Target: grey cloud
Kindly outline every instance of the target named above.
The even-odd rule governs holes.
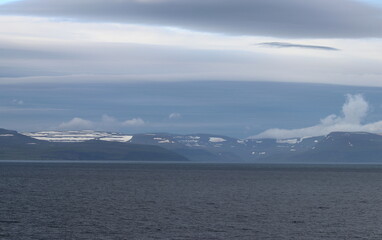
[[[55,62],[60,61],[67,62],[80,55],[73,51],[62,50],[64,49],[55,49],[55,46],[45,46],[42,44],[33,47],[21,44],[10,44],[6,41],[0,41],[0,78],[7,77],[23,77],[47,75],[52,76],[58,76],[64,74],[59,67],[50,67]],[[33,45],[31,40],[28,45]],[[41,67],[43,63],[46,67]]]
[[[39,113],[57,111],[63,111],[66,109],[52,108],[27,108],[18,106],[16,107],[8,107],[0,106],[0,113],[4,114],[5,112],[6,114],[13,113]]]
[[[64,59],[69,57],[68,55],[63,52],[58,53],[57,51],[47,51],[43,49],[36,50],[25,48],[27,47],[19,48],[14,48],[2,45],[0,49],[0,55],[2,58],[15,59],[26,59],[24,58],[33,59],[55,59],[60,58]]]
[[[296,44],[284,42],[266,42],[258,44],[258,45],[270,47],[283,48],[300,48],[307,49],[320,50],[333,51],[337,51],[340,49],[326,46],[313,45],[297,44]]]
[[[129,0],[122,1],[118,0],[28,0],[5,5],[1,7],[0,14],[19,14],[80,19],[85,21],[120,22],[178,27],[200,31],[217,32],[230,34],[312,38],[343,38],[382,37],[382,10],[361,2],[346,0],[220,0]]]
[[[61,41],[45,44],[38,41],[30,41],[28,47],[24,46],[26,50],[31,49],[40,57],[40,52],[47,52],[57,54],[57,58],[34,57],[33,54],[24,58],[12,59],[0,55],[0,84],[34,82],[83,82],[158,81],[214,80],[229,80],[303,82],[330,83],[353,85],[381,86],[382,71],[380,67],[380,61],[361,58],[356,58],[349,61],[345,55],[337,58],[324,58],[313,56],[292,56],[280,54],[264,53],[251,53],[243,51],[223,50],[211,50],[136,44],[94,43],[77,43],[67,44]],[[17,49],[17,53],[23,49],[23,45],[14,44],[11,49]],[[0,46],[4,42],[0,40]]]
[[[21,61],[17,62],[13,62],[9,63],[4,60],[0,57],[0,79],[3,78],[20,78],[38,76],[59,76],[64,74],[66,73],[59,70],[55,70],[59,67],[53,68],[45,66],[42,66],[46,63],[43,61],[38,61],[29,59],[25,59]],[[29,66],[26,67],[27,63],[28,64],[33,64],[36,65],[31,67]],[[2,59],[5,63],[1,63]]]
[[[0,55],[0,80],[6,78],[45,77],[49,79],[53,79],[60,76],[74,76],[80,81],[79,75],[86,76],[94,80],[97,78],[107,78],[111,75],[129,75],[137,79],[144,76],[177,75],[191,75],[207,73],[213,74],[221,71],[221,66],[227,67],[231,64],[237,62],[244,62],[249,63],[253,61],[254,57],[247,53],[239,51],[225,51],[193,49],[187,49],[175,47],[167,47],[151,45],[133,44],[95,43],[82,43],[67,45],[63,43],[58,43],[46,45],[33,42],[33,52],[29,47],[19,46],[13,46],[7,50],[7,55]],[[44,57],[43,52],[49,52],[49,57]],[[24,50],[27,54],[23,58],[21,54]],[[15,58],[8,57],[13,56],[14,51]],[[32,78],[27,81],[33,81]],[[4,42],[0,41],[0,45]]]

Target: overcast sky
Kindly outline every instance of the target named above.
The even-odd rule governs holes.
[[[217,82],[226,81],[235,82],[238,89],[243,82],[274,83],[284,82],[291,87],[296,86],[290,83],[311,84],[331,84],[347,86],[372,87],[382,87],[382,3],[377,0],[159,0],[24,0],[16,1],[0,0],[0,84],[10,89],[14,86],[48,86],[82,84],[113,87],[119,84],[158,82],[164,84],[171,82]],[[169,124],[162,120],[155,124],[159,117],[151,109],[146,112],[131,112],[117,121],[104,109],[97,112],[99,118],[104,115],[104,121],[113,122],[120,127],[116,130],[133,131],[132,125],[143,127],[139,130],[167,131]],[[67,128],[74,126],[85,128],[107,126],[94,123],[97,117],[70,111],[65,114],[60,114],[45,122],[47,128]],[[171,116],[165,121],[178,121],[179,127],[173,130],[192,132],[200,129],[189,126],[205,125],[206,119],[187,119],[178,111],[168,111],[166,115]],[[250,123],[251,119],[244,113],[236,113],[246,123],[236,136],[251,136],[267,130],[264,122]],[[39,120],[41,126],[9,124],[20,121],[11,113],[5,117],[0,118],[0,124],[18,129],[36,130],[44,127],[44,118]],[[18,105],[27,106],[22,97],[13,97],[11,91],[9,99],[5,99],[0,107],[11,109],[10,102],[20,101]],[[312,114],[297,121],[303,126],[313,125]],[[216,123],[224,134],[228,122],[226,118]],[[346,98],[344,90],[338,98],[345,102]],[[361,87],[357,93],[368,99]],[[271,127],[300,127],[280,124]],[[115,105],[109,104],[110,113],[115,110]],[[281,100],[274,95],[275,104]],[[151,128],[143,128],[150,121]],[[33,91],[28,97],[33,101]],[[173,101],[181,101],[181,95]],[[216,133],[220,129],[210,129]],[[110,94],[109,98],[113,98],[115,94]],[[344,103],[338,103],[337,109]],[[252,132],[247,127],[251,124]],[[217,97],[216,92],[210,96]],[[282,92],[276,91],[285,98]],[[208,131],[207,127],[200,130]],[[150,95],[145,100],[150,101]],[[188,129],[181,128],[182,124]]]

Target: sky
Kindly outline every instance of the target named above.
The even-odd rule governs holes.
[[[0,0],[0,126],[22,131],[89,129],[128,132],[164,132],[187,133],[205,132],[240,137],[294,137],[307,134],[316,135],[338,130],[382,132],[378,124],[381,115],[382,65],[382,3],[376,0],[127,0],[30,0],[8,1]],[[342,110],[346,105],[355,106],[363,102],[364,112],[350,113]],[[351,115],[358,115],[357,121],[348,123]]]

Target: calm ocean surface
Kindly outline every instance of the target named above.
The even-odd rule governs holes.
[[[91,239],[135,239],[139,240],[152,239],[287,239],[382,239],[382,166],[357,165],[272,165],[228,164],[178,164],[58,163],[9,163],[1,162],[0,167],[0,239],[18,240]]]

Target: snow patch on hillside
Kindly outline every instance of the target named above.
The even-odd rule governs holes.
[[[115,136],[103,137],[98,140],[100,140],[104,141],[117,142],[128,142],[134,137],[132,136],[127,135],[125,136]]]
[[[134,136],[114,133],[101,132],[86,130],[83,131],[62,131],[64,132],[56,131],[46,131],[30,133],[22,133],[22,134],[33,138],[39,140],[53,142],[81,142],[93,140],[97,140],[113,142],[129,142]]]
[[[210,137],[209,140],[209,142],[216,143],[225,142],[226,140],[222,138],[216,137]]]
[[[0,134],[0,137],[12,137],[15,135],[11,134]]]

